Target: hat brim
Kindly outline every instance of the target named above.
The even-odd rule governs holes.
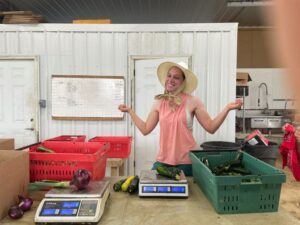
[[[186,84],[184,90],[183,88],[183,92],[190,94],[196,89],[198,84],[198,80],[195,74],[191,71],[176,63],[170,62],[166,62],[162,63],[158,66],[157,73],[158,78],[162,86],[165,87],[166,78],[169,70],[173,67],[177,67],[181,69],[183,71],[185,78]]]

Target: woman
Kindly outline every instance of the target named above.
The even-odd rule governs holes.
[[[143,135],[149,134],[156,126],[159,121],[160,127],[160,148],[155,162],[152,169],[156,169],[158,165],[171,166],[175,166],[184,171],[185,175],[190,176],[192,175],[191,161],[188,154],[189,150],[197,148],[196,142],[192,134],[193,122],[194,116],[204,129],[208,132],[212,134],[220,127],[230,110],[241,108],[242,103],[238,100],[228,104],[213,120],[209,115],[199,98],[190,94],[197,88],[197,78],[192,71],[188,70],[186,65],[182,63],[165,62],[160,64],[157,71],[158,79],[165,89],[164,94],[156,95],[154,103],[146,121],[144,121],[129,107],[123,104],[118,107],[120,111],[129,113],[134,123]]]

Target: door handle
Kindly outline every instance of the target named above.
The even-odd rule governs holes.
[[[25,128],[25,130],[35,131],[34,130],[34,128]]]

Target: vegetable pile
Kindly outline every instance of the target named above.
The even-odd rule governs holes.
[[[33,200],[30,198],[25,198],[24,196],[20,195],[18,195],[19,201],[18,205],[17,205],[10,207],[9,211],[8,212],[9,217],[13,219],[17,219],[21,218],[24,214],[24,212],[29,211],[33,203]]]
[[[132,194],[138,191],[139,177],[137,176],[128,176],[127,178],[123,179],[120,180],[116,182],[113,186],[114,191],[117,192],[121,191],[130,193],[131,194]]]
[[[251,171],[245,168],[242,162],[242,154],[240,153],[239,152],[235,158],[235,159],[227,161],[219,165],[212,168],[211,169],[210,164],[207,158],[205,157],[201,157],[200,159],[212,172],[214,174],[217,176],[238,176],[251,175]]]
[[[80,170],[76,170],[71,181],[63,181],[47,180],[37,181],[33,183],[30,183],[29,187],[29,191],[36,191],[48,189],[55,187],[56,188],[69,188],[73,186],[79,190],[83,190],[83,189],[87,188],[88,185],[91,179],[91,175],[89,171],[84,169],[78,169]],[[9,217],[13,219],[17,219],[21,218],[24,214],[24,212],[29,211],[34,201],[30,198],[25,198],[24,196],[20,195],[18,196],[19,200],[19,201],[18,205],[13,206],[9,209],[8,213]],[[49,151],[46,149],[39,149],[43,152]]]
[[[48,190],[52,188],[69,188],[74,187],[78,190],[82,190],[86,188],[88,185],[91,179],[91,175],[89,171],[84,169],[78,169],[80,170],[76,170],[73,176],[71,181],[67,181],[47,180],[43,180],[30,183],[29,187],[29,191],[33,191]]]

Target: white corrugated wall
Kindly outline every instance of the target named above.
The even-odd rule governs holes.
[[[214,24],[143,24],[119,25],[115,24],[107,25],[61,24],[15,25],[0,25],[0,56],[38,55],[40,59],[40,98],[46,100],[47,107],[41,109],[40,121],[41,127],[40,140],[47,138],[64,134],[85,134],[90,138],[94,136],[131,135],[131,122],[128,117],[123,121],[71,121],[51,120],[51,78],[52,74],[71,75],[109,75],[124,76],[126,80],[126,102],[131,104],[131,83],[132,75],[129,68],[130,56],[175,56],[186,55],[191,56],[193,71],[199,76],[199,84],[196,93],[207,107],[209,113],[214,116],[230,101],[235,99],[235,85],[237,42],[237,23],[218,23]],[[236,115],[232,112],[217,133],[212,136],[205,133],[199,126],[195,125],[195,137],[199,143],[212,139],[233,141],[235,136],[234,123]]]

